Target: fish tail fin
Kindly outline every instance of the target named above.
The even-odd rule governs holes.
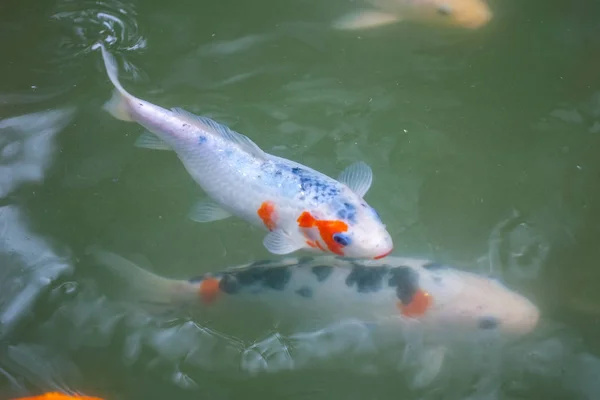
[[[133,122],[134,120],[130,114],[129,109],[130,111],[129,101],[132,97],[123,87],[119,81],[118,76],[118,66],[115,57],[105,48],[104,44],[99,43],[108,77],[115,88],[111,99],[106,102],[103,107],[104,109],[116,118],[123,121]]]
[[[115,89],[113,92],[111,99],[106,102],[103,107],[110,114],[117,119],[124,121],[130,122],[134,122],[134,120],[131,116],[128,110],[129,108],[127,98],[123,96],[119,90]]]
[[[184,280],[172,279],[160,276],[144,269],[135,264],[131,261],[114,253],[102,250],[97,246],[89,246],[86,251],[96,262],[106,268],[114,275],[121,279],[128,287],[128,293],[136,300],[143,303],[165,306],[183,306],[196,303],[199,298],[198,287],[191,282]]]

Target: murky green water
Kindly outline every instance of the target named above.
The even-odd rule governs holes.
[[[494,0],[494,20],[480,31],[455,31],[416,24],[401,24],[361,33],[331,31],[328,22],[353,6],[347,1],[268,0],[203,2],[22,0],[0,4],[1,57],[0,110],[0,277],[0,390],[3,398],[65,387],[109,399],[192,399],[278,398],[345,399],[600,399],[598,264],[600,148],[600,3],[594,1]],[[366,200],[379,210],[395,240],[395,255],[422,256],[474,271],[493,274],[534,301],[543,313],[537,332],[499,353],[488,352],[492,362],[474,367],[467,359],[452,360],[454,373],[424,389],[412,389],[399,372],[382,367],[369,373],[361,367],[379,362],[346,353],[291,367],[275,356],[267,360],[274,373],[254,376],[240,367],[239,355],[248,344],[210,334],[200,324],[167,316],[156,316],[106,297],[117,291],[98,270],[79,260],[90,243],[143,260],[155,271],[171,277],[187,277],[233,265],[273,257],[262,247],[263,232],[235,218],[203,225],[186,219],[187,211],[203,194],[173,153],[143,150],[132,145],[142,128],[116,120],[100,108],[112,93],[99,54],[89,47],[104,37],[131,67],[121,73],[123,83],[134,95],[166,107],[176,106],[211,117],[253,138],[265,151],[301,162],[334,177],[352,161],[363,160],[372,166],[375,180]]]

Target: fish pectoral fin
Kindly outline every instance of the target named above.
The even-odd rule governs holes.
[[[188,217],[192,220],[198,222],[209,222],[221,220],[226,219],[232,216],[232,214],[224,209],[219,205],[213,201],[209,199],[205,199],[197,202],[191,209],[188,214]]]
[[[274,254],[282,255],[291,253],[300,249],[305,245],[294,240],[281,229],[278,229],[273,231],[266,235],[263,241],[263,244],[267,250]]]
[[[429,348],[423,349],[422,353],[419,355],[418,366],[418,370],[413,377],[413,387],[422,388],[430,384],[439,374],[442,368],[447,349],[444,345],[438,345]]]
[[[366,163],[359,161],[350,165],[343,170],[338,177],[338,181],[346,185],[354,192],[361,197],[364,197],[370,188],[373,178],[371,168]]]
[[[352,30],[365,29],[383,26],[400,21],[401,19],[398,15],[372,10],[360,10],[346,14],[333,22],[333,27],[340,30]]]
[[[170,146],[159,138],[154,134],[148,131],[146,131],[139,136],[135,141],[134,146],[142,148],[157,150],[174,150]]]
[[[241,148],[259,158],[266,158],[266,155],[262,149],[248,137],[232,130],[228,127],[213,120],[207,117],[197,115],[180,108],[176,107],[171,109],[173,112],[196,126],[200,126],[205,129],[207,128],[211,129],[213,133],[227,140],[240,146]]]

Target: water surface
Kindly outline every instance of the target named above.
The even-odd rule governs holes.
[[[332,32],[327,23],[353,6],[343,0],[178,2],[106,0],[101,2],[56,0],[50,2],[14,1],[3,4],[0,21],[2,59],[0,93],[0,287],[0,389],[7,397],[66,387],[110,399],[165,398],[285,398],[528,399],[591,399],[600,397],[599,322],[598,268],[600,143],[599,4],[592,1],[494,0],[494,20],[480,31],[454,31],[417,24],[400,24],[368,32]],[[363,349],[368,340],[356,328],[339,349],[332,343],[313,344],[307,337],[282,337],[271,326],[252,344],[221,335],[198,322],[153,314],[110,298],[118,290],[102,283],[101,273],[83,257],[84,248],[93,243],[135,259],[165,276],[186,277],[272,256],[262,247],[263,232],[235,218],[202,225],[185,219],[189,209],[203,194],[173,153],[144,150],[132,146],[142,128],[112,118],[101,107],[112,93],[98,52],[90,50],[95,41],[104,39],[120,58],[122,82],[131,93],[165,107],[179,107],[211,117],[247,135],[268,152],[301,162],[334,177],[350,163],[361,159],[373,167],[374,183],[366,199],[379,211],[394,239],[396,255],[427,257],[473,271],[492,274],[538,303],[543,317],[535,334],[502,350],[473,355],[487,360],[455,359],[436,382],[420,390],[410,387],[410,374],[394,369],[394,361]],[[288,354],[295,348],[295,364]]]

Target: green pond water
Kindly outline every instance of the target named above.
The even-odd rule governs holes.
[[[471,31],[406,22],[371,31],[341,32],[330,29],[329,22],[360,5],[346,0],[308,0],[132,1],[4,0],[0,6],[0,236],[0,399],[65,389],[112,399],[600,399],[600,272],[599,268],[600,208],[600,2],[589,0],[490,0],[494,18],[486,27]],[[371,165],[375,179],[366,200],[378,210],[395,242],[394,255],[421,257],[501,279],[506,285],[531,299],[542,311],[537,331],[503,348],[479,348],[470,355],[447,360],[439,378],[421,389],[411,386],[410,371],[399,371],[382,353],[355,353],[363,339],[308,345],[296,351],[296,361],[285,358],[287,341],[268,325],[253,344],[211,332],[209,323],[172,314],[158,314],[113,298],[125,289],[85,259],[85,247],[94,244],[132,259],[164,276],[185,278],[239,264],[274,258],[261,244],[265,232],[235,218],[203,225],[189,220],[185,215],[202,194],[173,152],[149,151],[132,145],[143,128],[114,119],[101,108],[112,92],[99,52],[90,48],[101,39],[120,59],[122,84],[134,95],[164,107],[178,107],[211,117],[252,138],[264,151],[302,163],[334,177],[350,163],[361,160]],[[243,317],[247,310],[237,309],[222,319]],[[263,328],[249,318],[248,329]]]

